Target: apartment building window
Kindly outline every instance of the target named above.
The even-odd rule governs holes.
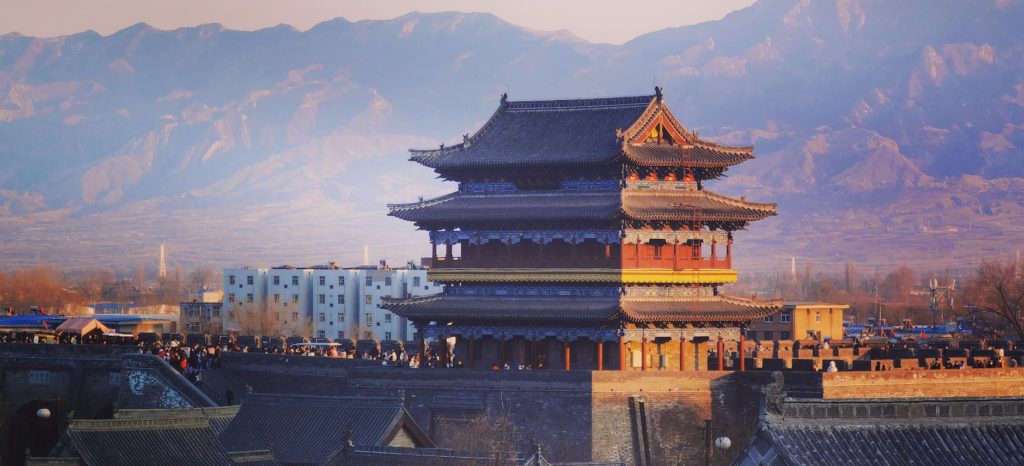
[[[344,276],[339,276],[338,279],[338,285],[344,285],[345,283]]]
[[[294,320],[297,320],[298,318],[298,313],[296,312],[292,312],[292,316],[290,317]]]
[[[319,294],[318,296],[318,300],[319,304],[325,304],[326,302],[326,295],[324,294]]]
[[[392,339],[391,332],[385,332],[385,336],[384,340],[390,340]]]
[[[772,340],[773,338],[773,332],[771,331],[765,331],[764,334],[764,339],[767,340]]]
[[[337,333],[338,337],[336,338],[340,339],[344,339],[344,331],[338,331]]]
[[[326,318],[325,313],[319,313],[318,317],[320,322],[325,322],[326,320]]]
[[[236,298],[234,293],[228,293],[228,302],[231,303],[235,303]]]
[[[299,278],[297,275],[293,275],[292,278],[292,285],[295,286],[299,285]]]
[[[786,331],[781,331],[783,332],[780,332],[782,341],[783,340],[789,340],[790,338],[790,332]]]
[[[274,277],[273,275],[273,284],[276,285],[280,285],[280,276],[275,275]]]
[[[278,293],[275,293],[273,296],[273,302],[275,303],[279,303],[280,301],[280,296],[282,296]]]
[[[373,284],[373,280],[372,276],[367,276],[365,279],[365,285],[368,286],[372,286]]]
[[[247,285],[253,285],[254,283],[254,278],[252,275],[248,275],[247,278]]]
[[[337,321],[340,323],[344,322],[344,313],[338,313],[337,316]]]
[[[246,296],[246,302],[249,303],[253,303],[254,299],[254,295],[252,293],[248,293]]]
[[[337,302],[339,304],[344,304],[344,295],[340,295],[339,293],[338,297]]]
[[[293,294],[292,297],[292,302],[297,304],[299,296],[298,294]]]
[[[385,286],[391,286],[392,284],[392,279],[390,276],[386,276],[385,279]]]
[[[764,318],[764,322],[774,322],[774,315],[769,315]]]
[[[365,304],[373,304],[373,296],[369,294],[365,295]]]
[[[363,334],[363,339],[370,340],[368,339],[372,339],[372,332],[370,331],[364,331]]]
[[[229,284],[232,285],[236,284],[236,279],[234,275],[229,275]]]
[[[790,321],[790,314],[787,310],[787,312],[782,312],[780,315],[780,321],[783,323],[789,323]]]
[[[325,331],[321,330],[319,330],[318,333],[318,338],[325,338]]]
[[[420,278],[419,276],[415,276],[414,278],[413,276],[413,286],[415,287],[419,287],[421,283],[420,282]]]
[[[367,326],[371,325],[372,321],[372,313],[366,313],[365,316],[365,322]]]
[[[325,286],[326,284],[325,276],[321,275],[320,277],[319,275],[319,285],[321,286]]]
[[[390,323],[392,320],[392,315],[389,313],[385,313],[384,315],[384,319],[385,323]]]
[[[820,323],[821,321],[821,312],[819,311],[815,313],[815,319],[816,323]]]

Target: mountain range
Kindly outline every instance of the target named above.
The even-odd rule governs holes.
[[[426,235],[387,215],[386,204],[439,195],[455,189],[409,159],[406,150],[453,142],[478,129],[494,111],[503,92],[516,100],[650,94],[657,83],[680,121],[703,138],[727,144],[755,145],[755,159],[731,170],[725,179],[708,184],[708,189],[757,201],[778,201],[780,215],[737,233],[738,268],[753,271],[778,270],[793,257],[834,269],[849,261],[876,271],[907,263],[923,270],[961,269],[988,257],[1008,257],[1024,239],[1024,46],[1024,6],[1020,0],[977,1],[762,0],[721,20],[652,32],[621,45],[592,44],[564,32],[536,32],[483,13],[413,13],[385,21],[330,20],[303,32],[285,25],[251,32],[228,30],[215,23],[166,31],[139,24],[105,37],[91,32],[51,38],[0,35],[0,260],[6,268],[48,263],[71,267],[155,268],[159,245],[166,242],[171,260],[181,265],[360,263],[365,244],[373,257],[399,262],[428,254]]]

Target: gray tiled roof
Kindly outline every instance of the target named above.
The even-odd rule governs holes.
[[[67,430],[73,448],[86,464],[107,466],[126,465],[162,465],[175,466],[188,464],[225,465],[233,464],[227,452],[217,439],[207,420],[202,417],[182,417],[166,419],[73,420]]]
[[[631,322],[678,321],[686,322],[748,321],[761,318],[781,310],[782,301],[755,301],[723,296],[696,298],[638,298],[582,297],[459,296],[436,295],[427,297],[389,300],[384,303],[393,312],[409,319],[494,321],[520,320],[524,322],[544,321],[603,322],[619,319]]]
[[[436,295],[435,296],[387,301],[388,308],[397,314],[410,319],[497,320],[523,319],[525,321],[607,321],[614,319],[619,310],[619,299],[614,297],[566,297],[478,296],[458,296]]]
[[[272,450],[276,459],[282,463],[299,464],[320,464],[344,444],[349,435],[355,445],[381,446],[403,426],[423,436],[397,398],[318,396],[252,393],[247,396],[234,420],[219,438],[230,451]]]
[[[784,410],[786,416],[769,414],[756,435],[735,464],[778,464],[801,465],[824,464],[853,465],[942,465],[1024,464],[1024,399],[920,399],[913,400],[786,400]]]
[[[723,168],[735,165],[753,158],[753,148],[735,148],[715,145],[710,143],[701,142],[696,144],[671,145],[667,144],[624,144],[623,153],[626,158],[638,165],[662,167],[676,167],[683,166],[705,168]]]
[[[578,193],[557,191],[528,191],[498,194],[473,194],[458,192],[437,198],[415,203],[390,205],[392,216],[422,224],[439,223],[456,225],[466,223],[500,221],[612,221],[623,218],[645,221],[687,221],[695,219],[704,222],[749,222],[776,215],[776,203],[754,203],[702,190],[652,190],[648,191],[622,190],[624,191]]]
[[[340,451],[329,459],[323,466],[377,465],[398,466],[446,466],[505,465],[512,466],[521,465],[525,462],[517,456],[506,456],[497,458],[485,452],[463,452],[439,448],[362,447],[357,447],[347,451]]]
[[[624,130],[636,123],[656,96],[637,96],[632,97],[565,100],[504,102],[486,124],[465,143],[438,150],[412,150],[412,159],[428,167],[442,170],[475,167],[495,167],[519,165],[544,166],[614,161],[621,152],[621,142],[617,137],[617,130]]]
[[[639,323],[667,321],[706,322],[737,321],[741,322],[762,319],[781,310],[782,301],[772,301],[750,300],[719,295],[719,296],[696,298],[646,298],[624,299],[622,303],[622,313],[626,320]]]
[[[458,192],[420,203],[392,205],[390,215],[413,222],[479,222],[532,220],[537,221],[572,220],[610,221],[617,217],[620,209],[620,196],[618,192],[582,193],[570,193],[555,191],[535,191],[504,194],[470,194]]]

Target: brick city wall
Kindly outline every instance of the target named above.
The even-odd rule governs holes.
[[[623,460],[630,464],[697,464],[709,461],[713,464],[730,464],[732,456],[716,455],[707,448],[711,440],[723,435],[735,439],[746,439],[754,432],[758,417],[762,386],[771,382],[771,373],[698,372],[648,372],[644,373],[594,372],[592,386],[592,413],[593,459],[599,461]]]
[[[822,374],[822,396],[826,399],[874,398],[942,398],[965,397],[1024,397],[1024,368],[988,369],[964,369],[864,372],[842,372]]]

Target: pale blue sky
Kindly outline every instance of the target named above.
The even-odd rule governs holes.
[[[319,22],[341,16],[351,20],[393,18],[412,11],[431,12],[443,11],[490,12],[514,24],[538,30],[568,30],[587,41],[619,44],[643,34],[668,27],[679,26],[719,19],[730,12],[752,4],[755,0],[635,0],[631,1],[583,0],[494,0],[490,1],[450,0],[417,1],[409,0],[312,0],[292,1],[270,0],[0,0],[0,34],[12,32],[35,36],[52,36],[75,33],[91,29],[103,34],[109,34],[132,24],[144,22],[161,29],[167,29],[216,22],[233,29],[251,30],[286,23],[304,31]]]

